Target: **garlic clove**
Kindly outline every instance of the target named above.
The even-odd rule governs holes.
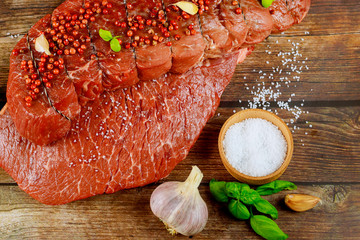
[[[191,173],[185,182],[167,182],[162,184],[155,189],[151,196],[150,205],[152,211],[165,225],[169,232],[173,235],[177,233],[187,236],[195,235],[203,230],[208,220],[208,210],[206,204],[199,194],[198,187],[203,177],[203,175],[198,167],[193,166]]]
[[[37,39],[36,37],[35,44],[35,50],[42,53],[43,52],[44,52],[48,55],[49,55],[50,57],[51,53],[49,50],[49,44],[45,36],[43,35],[45,34],[41,34]]]
[[[197,14],[199,9],[198,9],[197,5],[192,2],[182,1],[180,1],[171,5],[174,5],[178,7],[185,12],[191,15],[193,15]]]
[[[309,195],[303,194],[287,194],[285,198],[285,204],[291,209],[298,212],[302,212],[311,209],[317,205],[317,204],[321,199],[317,197]]]

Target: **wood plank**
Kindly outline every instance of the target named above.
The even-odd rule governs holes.
[[[308,32],[312,35],[330,35],[343,34],[354,33],[358,34],[360,31],[360,25],[355,23],[360,23],[360,17],[358,13],[360,12],[360,5],[359,1],[347,0],[311,0],[311,5],[309,13],[301,24],[294,26],[286,32],[286,35],[303,35],[304,32]]]
[[[272,87],[275,91],[276,84],[280,84],[279,90],[282,94],[278,100],[287,100],[293,92],[297,94],[291,99],[294,101],[300,101],[304,99],[307,101],[327,101],[350,100],[360,100],[360,81],[355,76],[360,75],[360,62],[359,53],[360,39],[359,35],[353,34],[343,34],[345,35],[326,36],[270,37],[264,42],[258,45],[253,53],[243,63],[239,65],[231,82],[224,93],[222,100],[227,101],[241,100],[246,101],[253,98],[251,91],[259,88],[258,84],[265,83],[266,88]],[[303,56],[298,56],[292,54],[283,58],[277,54],[290,53],[293,51],[297,52]],[[283,65],[283,59],[290,59],[293,61]],[[292,70],[291,64],[295,65],[297,70]],[[298,45],[296,50],[293,43]],[[296,58],[296,63],[293,62],[295,56]],[[285,77],[289,78],[286,80],[282,79]],[[287,81],[292,81],[286,85]],[[299,73],[295,72],[301,69]]]
[[[288,169],[281,178],[293,181],[302,182],[355,182],[360,183],[360,140],[360,106],[353,106],[351,107],[327,107],[303,108],[302,110],[310,113],[306,114],[302,114],[295,124],[291,124],[290,119],[294,117],[291,113],[285,110],[277,109],[281,118],[293,129],[294,125],[298,128],[293,132],[294,142],[294,154]],[[167,180],[174,180],[186,177],[187,172],[191,165],[199,165],[205,176],[205,181],[209,181],[213,177],[229,181],[234,180],[227,172],[222,163],[218,152],[217,143],[218,134],[223,123],[233,114],[233,110],[237,111],[241,108],[219,108],[218,113],[208,123],[186,159],[177,166]],[[0,171],[0,183],[10,183],[14,181],[4,171]],[[311,123],[312,127],[308,127]]]
[[[16,183],[1,167],[0,170],[0,185],[3,184],[11,184],[16,185]]]
[[[9,32],[12,35],[21,34],[25,34],[30,28],[33,25],[44,16],[50,13],[59,5],[64,1],[62,0],[39,0],[41,1],[27,0],[16,1],[10,0],[2,0],[0,8],[0,36],[3,37],[7,36]]]
[[[157,185],[151,185],[143,188],[128,190],[109,195],[102,195],[60,206],[49,206],[41,204],[14,186],[0,186],[0,217],[6,221],[0,221],[0,238],[13,239],[68,239],[69,235],[73,239],[174,239],[168,234],[163,225],[152,213],[149,206],[149,200],[152,192]],[[275,222],[291,237],[288,239],[358,239],[360,232],[358,225],[360,218],[359,214],[360,208],[360,184],[324,185],[310,185],[298,184],[298,188],[295,192],[310,194],[320,197],[323,202],[308,212],[296,213],[288,209],[282,202],[286,192],[265,197],[279,209],[279,219]],[[250,229],[248,222],[236,220],[229,214],[225,205],[217,202],[211,197],[207,183],[203,183],[200,187],[200,192],[209,209],[209,219],[204,231],[194,237],[194,239],[262,239]],[[179,235],[175,239],[189,239]]]
[[[0,111],[0,115],[2,115],[6,112],[7,108],[8,105],[6,103],[3,108],[2,106],[0,109],[2,109]]]

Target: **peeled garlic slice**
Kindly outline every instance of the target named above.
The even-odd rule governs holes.
[[[35,44],[35,50],[42,53],[43,52],[44,52],[48,55],[51,55],[51,52],[49,50],[49,44],[45,36],[43,35],[45,34],[41,34],[37,39],[36,37]]]
[[[181,2],[178,2],[172,5],[174,5],[178,7],[182,10],[191,15],[193,15],[197,14],[198,10],[198,9],[197,5],[191,2],[183,1],[179,1]]]

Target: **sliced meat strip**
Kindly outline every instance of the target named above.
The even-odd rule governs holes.
[[[45,84],[48,94],[48,96],[54,108],[65,117],[71,120],[75,119],[79,114],[81,109],[75,89],[74,84],[68,76],[65,70],[61,59],[58,55],[42,57],[42,53],[35,50],[35,40],[43,33],[48,40],[51,46],[55,46],[50,49],[51,52],[56,52],[57,48],[54,41],[55,34],[47,33],[46,30],[51,28],[51,16],[47,15],[38,22],[30,29],[28,34],[30,47],[33,53],[34,60],[36,61],[42,80],[48,84]]]
[[[136,63],[138,70],[140,80],[147,80],[156,79],[168,72],[171,68],[172,64],[172,55],[170,47],[167,44],[168,40],[165,34],[166,27],[162,27],[166,22],[161,0],[126,0],[127,7],[128,23],[130,22],[132,25],[129,30],[131,34],[133,42],[133,46],[135,46],[136,59]],[[158,23],[163,21],[163,24]]]
[[[311,0],[286,0],[288,7],[294,19],[295,23],[296,24],[300,23],[306,15],[308,12],[310,8]]]
[[[205,56],[207,58],[214,58],[221,57],[224,51],[231,49],[231,40],[229,36],[229,32],[221,22],[219,15],[219,5],[221,0],[210,1],[207,6],[208,10],[199,13],[200,18],[200,22],[203,36],[206,41],[207,47],[206,45]]]
[[[231,39],[231,51],[235,51],[239,49],[244,42],[248,33],[248,27],[246,23],[240,7],[238,1],[230,0],[223,0],[220,4],[220,14],[219,12],[220,21],[223,25],[228,31]]]
[[[240,0],[240,6],[244,14],[246,22],[249,28],[248,34],[244,43],[243,47],[247,47],[261,42],[267,37],[269,36],[273,28],[273,21],[271,16],[268,10],[261,5],[258,0]]]
[[[284,31],[285,31],[291,27],[295,22],[293,17],[287,6],[286,1],[287,0],[275,0],[268,9],[272,17],[274,25],[273,26],[272,33],[278,33]]]
[[[7,97],[8,109],[17,131],[20,135],[37,145],[46,145],[52,142],[56,139],[62,138],[69,130],[71,126],[71,122],[63,117],[52,108],[46,95],[41,84],[36,87],[39,91],[35,96],[34,92],[35,88],[31,89],[31,84],[32,86],[35,82],[34,78],[32,83],[26,84],[27,79],[31,79],[31,75],[36,73],[36,69],[32,70],[27,68],[21,67],[22,62],[33,62],[30,51],[28,48],[27,37],[26,35],[16,44],[15,49],[21,52],[17,54],[11,54],[10,59],[10,67],[9,80],[7,84]],[[28,101],[25,101],[26,97]]]
[[[55,25],[59,29],[61,28],[64,32],[60,38],[64,47],[62,50],[62,56],[65,62],[66,70],[74,84],[77,95],[78,95],[80,104],[84,105],[89,101],[97,99],[102,91],[103,93],[102,80],[102,72],[95,57],[91,57],[94,53],[90,41],[89,33],[87,28],[87,24],[94,15],[93,11],[90,10],[89,14],[82,8],[83,0],[74,0],[70,2],[65,2],[55,9],[52,15],[52,25],[54,29]],[[72,48],[77,51],[74,55],[69,53]]]
[[[177,0],[164,0],[167,18],[169,25],[168,29],[170,30],[170,37],[172,44],[172,50],[173,56],[171,72],[176,73],[184,73],[199,62],[202,59],[206,45],[205,41],[202,36],[200,27],[197,15],[192,15],[184,13],[183,17],[179,18],[182,14],[179,8],[171,5],[179,1]]]
[[[108,0],[106,6],[97,6],[101,4],[91,2],[85,0],[85,5],[87,9],[102,9],[99,15],[94,22],[90,21],[88,26],[90,31],[91,38],[98,56],[100,66],[103,72],[104,77],[103,82],[103,86],[108,90],[113,90],[130,86],[136,84],[139,80],[135,60],[134,50],[123,47],[125,44],[130,43],[130,39],[126,35],[127,29],[118,25],[122,23],[126,24],[127,19],[125,5],[122,1]],[[119,38],[122,42],[122,49],[118,52],[113,51],[110,46],[110,42],[104,41],[99,35],[99,29],[110,31],[114,37],[119,35]]]

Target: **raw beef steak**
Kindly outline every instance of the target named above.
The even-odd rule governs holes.
[[[200,8],[198,14],[190,15],[173,5],[177,0],[104,0],[100,1],[84,0],[65,0],[51,15],[47,15],[34,25],[17,44],[10,57],[10,71],[7,89],[8,111],[0,119],[0,166],[12,176],[22,189],[41,202],[48,204],[61,204],[103,193],[111,193],[123,189],[143,186],[167,176],[176,165],[184,159],[208,120],[214,113],[219,103],[221,95],[233,75],[237,61],[242,61],[253,49],[253,45],[262,41],[272,32],[284,31],[292,25],[301,21],[309,9],[310,0],[276,0],[270,8],[263,8],[258,0],[225,0],[203,1],[193,0]],[[37,48],[37,40],[42,38],[49,43],[49,56]],[[116,37],[111,40],[100,36],[100,28]],[[118,53],[111,47],[118,45],[123,47]]]
[[[220,100],[220,96],[233,75],[237,60],[237,53],[230,57],[210,62],[208,66],[198,67],[181,75],[170,74],[157,80],[142,82],[129,88],[101,94],[100,98],[84,106],[78,118],[72,122],[71,130],[67,136],[48,146],[35,145],[19,135],[9,115],[0,116],[0,166],[10,174],[23,190],[39,201],[46,204],[61,204],[103,193],[112,193],[122,189],[138,187],[151,183],[167,176],[178,163],[185,158],[194,143],[208,120],[215,112]]]

